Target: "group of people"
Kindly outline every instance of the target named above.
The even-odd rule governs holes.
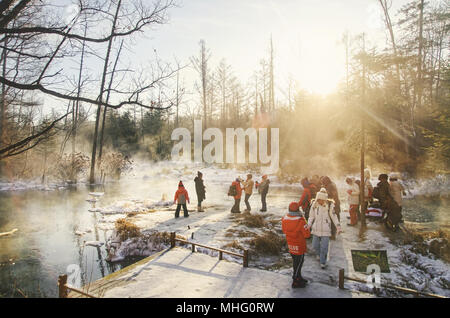
[[[267,175],[263,175],[260,184],[258,181],[254,182],[252,174],[248,174],[245,181],[239,177],[234,181],[232,183],[228,191],[228,195],[234,197],[234,204],[231,209],[231,213],[241,213],[240,208],[240,203],[243,191],[245,195],[244,200],[246,208],[243,212],[249,213],[251,210],[251,206],[249,202],[250,197],[253,193],[253,185],[258,191],[261,196],[261,201],[262,207],[259,212],[267,212],[267,204],[266,199],[269,189],[270,180],[268,179]]]
[[[306,178],[302,179],[303,192],[299,202],[290,202],[288,214],[282,218],[282,230],[286,237],[290,255],[293,260],[292,288],[304,288],[308,281],[302,277],[301,271],[307,249],[306,239],[313,235],[312,246],[322,269],[326,268],[326,263],[329,250],[329,241],[342,231],[340,223],[340,203],[336,185],[329,177],[312,176],[311,181]],[[398,174],[391,175],[388,183],[388,174],[379,174],[377,187],[372,187],[370,180],[370,171],[366,169],[364,173],[364,198],[361,205],[360,190],[360,181],[350,177],[346,178],[350,220],[349,226],[355,226],[360,218],[360,210],[358,206],[362,205],[362,210],[366,211],[369,205],[373,202],[373,198],[378,199],[380,207],[385,217],[384,222],[389,229],[396,231],[402,219],[402,195],[406,195],[404,187],[398,180]]]
[[[228,195],[234,197],[234,204],[231,209],[231,213],[241,213],[240,208],[240,204],[243,191],[245,195],[244,200],[246,207],[245,212],[251,212],[251,207],[249,200],[253,192],[254,185],[261,197],[262,207],[259,212],[267,212],[267,206],[266,199],[269,188],[270,181],[266,175],[262,175],[262,182],[255,181],[254,183],[252,174],[248,174],[245,181],[238,177],[231,185],[228,192]],[[187,208],[187,203],[190,203],[190,201],[188,193],[184,186],[183,182],[180,179],[174,198],[174,202],[177,206],[175,213],[175,218],[178,218],[182,207],[184,213],[184,217],[189,217],[189,212]],[[194,179],[197,198],[197,212],[203,212],[202,203],[206,198],[206,188],[203,181],[203,174],[198,170],[197,175]]]
[[[322,269],[326,268],[330,240],[334,240],[342,231],[340,217],[341,209],[339,196],[336,184],[327,176],[314,175],[311,179],[305,178],[301,180],[303,191],[299,201],[290,203],[288,213],[282,219],[282,230],[286,237],[290,255],[293,260],[293,288],[302,288],[306,286],[307,280],[303,278],[301,272],[307,247],[306,240],[312,235],[312,246]],[[372,205],[376,205],[383,213],[383,221],[389,229],[396,231],[402,220],[402,195],[406,195],[404,187],[398,180],[398,175],[394,174],[389,178],[387,174],[380,174],[378,178],[379,182],[374,188],[370,181],[370,172],[367,168],[364,172],[364,191],[363,200],[361,200],[360,192],[361,182],[352,177],[347,177],[346,180],[350,219],[348,226],[356,226],[361,217],[361,211],[365,211]],[[228,195],[234,197],[234,203],[230,213],[240,213],[240,203],[243,192],[245,195],[244,200],[246,207],[245,212],[251,212],[251,207],[249,201],[255,187],[261,195],[262,207],[259,212],[267,212],[267,206],[266,199],[270,182],[267,175],[263,175],[261,182],[254,182],[252,174],[248,174],[247,179],[243,180],[239,177],[234,180],[229,188]],[[185,218],[189,216],[186,204],[191,202],[182,182],[180,180],[174,200],[177,206],[174,218],[179,218],[179,211],[183,208]],[[198,202],[198,212],[204,212],[200,204],[206,199],[204,182],[200,170],[194,180]],[[374,203],[374,198],[379,201]]]

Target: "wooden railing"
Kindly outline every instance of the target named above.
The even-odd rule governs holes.
[[[175,232],[171,232],[170,236],[170,240],[171,248],[175,247],[177,241],[186,244],[191,244],[192,246],[192,252],[196,252],[195,251],[196,246],[209,249],[215,251],[219,252],[219,260],[223,260],[223,253],[228,254],[234,256],[243,258],[243,267],[248,267],[248,263],[249,255],[248,250],[244,250],[243,254],[240,254],[214,247],[208,246],[190,241],[189,241],[182,239],[177,238]]]
[[[68,297],[68,293],[71,291],[75,292],[87,297],[92,298],[98,298],[94,296],[84,292],[78,289],[71,287],[67,285],[67,275],[60,275],[58,280],[59,298],[66,298]]]
[[[380,284],[380,287],[397,290],[398,291],[405,293],[412,294],[418,296],[423,296],[437,298],[448,298],[446,297],[441,295],[433,294],[422,292],[415,290],[398,286],[384,284]],[[345,270],[340,268],[339,273],[339,284],[338,282],[339,289],[344,289],[344,281],[347,280],[353,281],[366,284],[368,282],[366,281],[361,279],[345,276]]]

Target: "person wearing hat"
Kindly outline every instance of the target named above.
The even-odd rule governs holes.
[[[261,195],[261,199],[262,207],[260,210],[260,212],[266,212],[267,210],[266,198],[269,188],[270,181],[267,176],[268,175],[263,175],[262,177],[262,181],[259,185],[258,183],[258,191]]]
[[[202,173],[199,171],[198,170],[197,175],[194,180],[195,184],[196,191],[198,202],[198,212],[204,212],[204,211],[201,206],[202,201],[205,200],[205,192],[206,194],[205,188],[202,177]]]
[[[231,213],[241,213],[240,208],[240,204],[242,193],[242,189],[241,184],[240,184],[242,180],[238,177],[232,184],[236,189],[236,193],[234,196],[234,204],[231,210]]]
[[[179,217],[180,210],[182,206],[183,207],[184,215],[184,217],[189,217],[189,214],[187,209],[186,202],[190,203],[190,201],[187,190],[185,189],[183,184],[181,180],[178,185],[178,189],[175,194],[174,201],[174,205],[176,202],[177,206],[175,214],[175,219]]]
[[[334,211],[337,216],[337,217],[340,221],[340,203],[339,196],[336,184],[333,182],[331,180],[328,176],[321,177],[322,183],[327,192],[329,198],[333,200],[334,202]],[[332,232],[331,239],[333,240],[335,239],[336,229],[333,223],[331,228]]]
[[[292,288],[301,288],[305,287],[308,281],[302,277],[301,271],[304,260],[304,255],[307,250],[306,238],[310,238],[310,233],[305,218],[301,215],[298,202],[292,202],[289,206],[289,213],[282,218],[282,230],[286,237],[287,242],[290,254],[293,260],[293,279]]]
[[[245,197],[244,201],[246,205],[246,210],[243,212],[249,212],[251,211],[251,207],[248,201],[252,194],[253,190],[254,181],[252,179],[252,174],[247,174],[247,178],[246,181],[243,182]]]
[[[325,188],[321,188],[319,192],[317,192],[316,197],[311,207],[310,214],[308,221],[308,229],[310,229],[313,236],[313,247],[316,253],[317,257],[320,261],[320,265],[323,270],[326,266],[326,263],[329,245],[329,241],[332,233],[331,229],[331,225],[334,224],[337,230],[338,235],[341,231],[341,226],[334,210],[334,201],[328,199],[328,195]]]
[[[397,231],[399,227],[398,225],[402,218],[401,211],[400,207],[394,199],[391,192],[390,186],[388,182],[388,174],[380,174],[378,178],[379,182],[376,187],[377,189],[376,197],[379,199],[380,205],[382,210],[386,212],[387,216],[385,222],[386,227],[390,230]]]
[[[348,177],[347,179],[346,177],[346,182],[348,186],[347,192],[348,196],[349,211],[350,217],[350,226],[354,226],[356,225],[358,221],[358,217],[359,197],[360,192],[359,187],[356,183],[353,178]]]

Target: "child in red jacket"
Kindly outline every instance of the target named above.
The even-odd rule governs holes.
[[[175,194],[174,200],[174,204],[177,203],[177,206],[175,214],[175,218],[178,218],[181,207],[183,207],[184,215],[184,217],[189,217],[188,210],[187,211],[186,200],[189,204],[191,202],[190,201],[187,190],[185,189],[183,184],[180,180],[178,187],[178,189]]]
[[[306,238],[310,238],[310,233],[305,218],[300,214],[298,202],[292,202],[289,206],[289,212],[282,220],[282,231],[286,236],[289,252],[293,259],[293,279],[292,288],[304,288],[308,281],[302,277],[301,272],[304,260],[304,255],[307,251]]]

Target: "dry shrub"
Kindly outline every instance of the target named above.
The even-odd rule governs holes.
[[[424,255],[433,254],[437,257],[442,259],[450,263],[450,249],[449,238],[447,233],[441,230],[436,231],[418,232],[411,230],[409,230],[405,235],[403,242],[405,244],[412,244],[411,251]]]
[[[139,228],[134,224],[128,221],[124,218],[123,218],[116,220],[115,225],[116,232],[122,241],[124,241],[130,238],[142,236]]]
[[[112,152],[114,153],[109,153],[102,159],[101,164],[101,171],[106,175],[112,176],[115,178],[119,178],[124,172],[129,171],[132,167],[132,163],[127,156],[122,155],[124,154]]]
[[[68,154],[64,154],[56,160],[56,169],[55,173],[57,178],[63,181],[68,181],[75,182],[80,174],[85,173],[89,166],[90,162],[89,157],[79,152],[80,153]]]
[[[255,228],[259,228],[264,227],[266,226],[266,222],[263,216],[259,215],[252,214],[248,213],[244,213],[243,215],[242,213],[240,220],[239,219],[240,224],[242,224],[248,227]]]
[[[266,232],[262,235],[258,236],[250,241],[250,244],[257,253],[262,254],[279,255],[285,247],[286,243],[284,237],[277,234],[273,232]]]
[[[234,241],[226,244],[222,246],[222,249],[232,248],[241,250],[245,249],[239,244],[239,242],[235,240]]]

